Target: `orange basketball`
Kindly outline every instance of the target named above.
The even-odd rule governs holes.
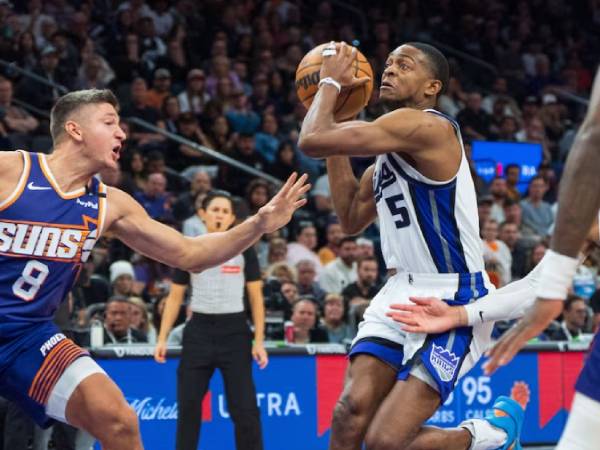
[[[362,110],[367,104],[371,96],[373,88],[373,71],[371,66],[363,54],[358,50],[353,66],[354,76],[358,78],[368,76],[371,80],[361,86],[350,89],[344,89],[338,97],[335,109],[335,119],[338,121],[346,120],[352,118]],[[313,49],[305,55],[299,64],[296,73],[296,90],[298,97],[305,107],[308,109],[318,89],[318,84],[320,80],[320,71],[322,60],[322,53],[323,49],[327,44],[321,44]]]

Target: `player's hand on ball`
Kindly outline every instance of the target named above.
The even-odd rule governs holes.
[[[308,176],[305,174],[298,178],[297,174],[293,173],[280,190],[267,204],[260,208],[257,214],[259,225],[264,233],[270,233],[280,228],[288,223],[291,219],[293,213],[299,208],[306,204],[307,200],[302,196],[310,189],[311,185],[307,183]]]
[[[336,81],[341,84],[342,88],[348,88],[360,86],[368,82],[371,78],[367,77],[363,77],[357,78],[354,74],[353,66],[356,66],[357,49],[343,42],[339,43],[331,42],[323,51],[323,60],[320,71],[320,79],[322,80],[328,77],[332,78]]]
[[[412,304],[392,304],[386,315],[402,325],[402,330],[415,333],[439,333],[447,331],[456,327],[461,326],[461,312],[459,308],[449,306],[447,303],[438,298],[434,297],[423,298],[421,297],[410,297]]]
[[[538,299],[519,322],[505,333],[502,336],[492,349],[487,352],[489,359],[483,366],[484,374],[491,374],[501,366],[508,364],[523,346],[531,339],[536,337],[545,330],[552,320],[558,316],[563,310],[563,300],[556,300]]]

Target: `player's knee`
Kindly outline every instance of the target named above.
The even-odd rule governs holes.
[[[338,401],[334,409],[333,418],[334,423],[337,423],[343,425],[347,424],[351,422],[355,425],[363,419],[366,419],[366,409],[364,405],[364,401],[361,400],[360,396],[353,393],[344,393]]]
[[[116,408],[115,408],[105,415],[103,431],[104,439],[100,438],[101,441],[111,440],[118,437],[127,439],[136,437],[138,433],[138,421],[136,413],[127,405],[125,404]]]

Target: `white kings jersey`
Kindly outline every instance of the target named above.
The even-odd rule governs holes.
[[[429,109],[424,111],[444,117],[452,123],[461,146],[462,154],[460,166],[454,178],[446,182],[430,180],[421,174],[397,154],[393,153],[377,156],[373,178],[375,198],[380,228],[382,252],[388,269],[395,269],[400,272],[427,273],[463,273],[484,271],[482,243],[479,234],[479,223],[476,194],[468,162],[466,158],[458,124],[454,120],[435,110]]]

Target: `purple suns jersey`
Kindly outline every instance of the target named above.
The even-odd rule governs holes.
[[[66,193],[62,191],[49,169],[45,155],[19,151],[24,158],[24,169],[16,188],[9,197],[0,203],[0,340],[17,335],[34,323],[51,320],[58,306],[68,293],[102,230],[106,212],[106,187],[94,177],[88,187]]]

